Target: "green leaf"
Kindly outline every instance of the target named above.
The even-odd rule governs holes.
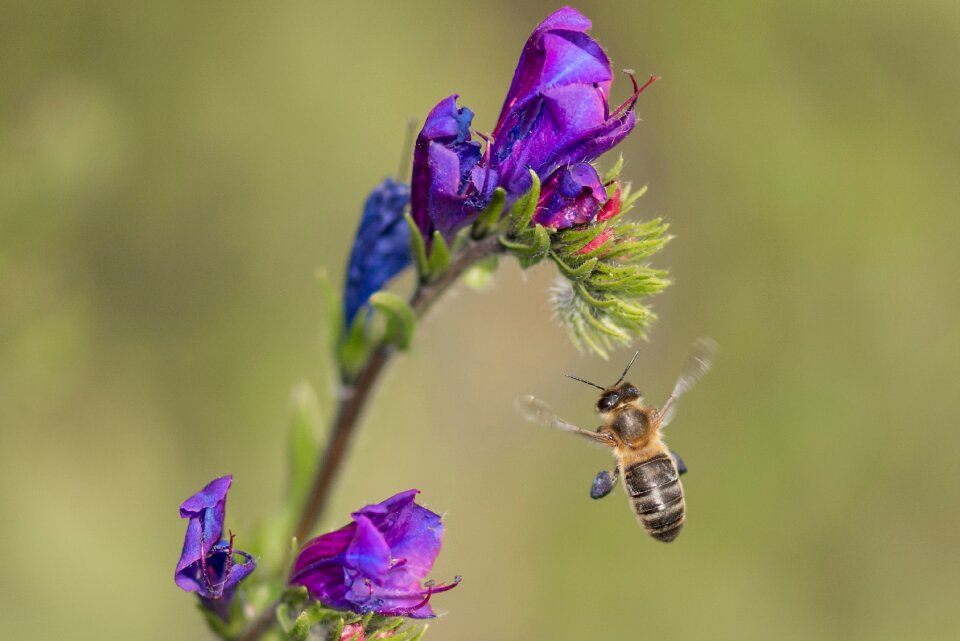
[[[289,469],[290,476],[288,498],[290,506],[293,511],[299,510],[305,500],[310,487],[319,453],[319,441],[317,435],[320,428],[320,414],[319,405],[315,391],[309,383],[302,381],[295,387],[292,395],[293,405],[293,417],[290,424],[288,457],[290,462]]]
[[[527,243],[501,236],[499,240],[504,247],[514,253],[528,253],[533,254],[538,250],[531,230],[529,239],[530,243]]]
[[[284,632],[289,634],[294,626],[295,620],[290,613],[291,607],[285,603],[280,603],[276,609],[276,617],[281,628]]]
[[[416,325],[416,317],[415,313],[408,303],[400,297],[392,293],[381,291],[372,295],[370,299],[371,305],[386,316],[386,333],[383,339],[396,345],[399,349],[404,350],[409,348]]]
[[[475,240],[481,239],[492,233],[498,226],[504,208],[506,195],[506,190],[499,186],[494,192],[488,205],[478,217],[472,226],[471,235]]]
[[[434,280],[445,271],[449,263],[450,253],[446,242],[442,234],[438,231],[434,231],[432,239],[432,246],[428,262],[427,275],[428,280]]]
[[[319,604],[311,604],[299,614],[288,631],[289,636],[292,641],[307,641],[311,628],[322,620],[325,614]]]
[[[551,238],[549,230],[538,223],[534,228],[534,239],[533,250],[529,255],[519,257],[520,264],[523,268],[527,268],[541,261],[549,255],[551,246]]]
[[[595,257],[587,260],[577,267],[570,266],[559,256],[555,252],[551,252],[551,256],[563,275],[569,280],[576,281],[582,280],[590,276],[599,260]]]
[[[350,327],[340,344],[338,350],[338,359],[341,375],[344,380],[349,380],[358,372],[365,362],[372,347],[366,332],[366,320],[368,312],[366,307],[361,307],[356,314]]]
[[[335,353],[344,331],[343,310],[342,302],[338,290],[332,283],[326,269],[321,268],[316,270],[315,275],[320,289],[325,315],[324,319],[328,326],[330,353]]]
[[[630,210],[639,199],[646,194],[648,190],[648,186],[644,184],[636,193],[632,193],[628,187],[622,195],[621,212],[625,213]]]
[[[425,241],[419,228],[409,211],[404,214],[410,231],[411,252],[414,258],[421,279],[426,278],[429,272],[429,263],[427,255]]]

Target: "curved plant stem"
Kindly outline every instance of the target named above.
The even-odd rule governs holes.
[[[298,520],[294,535],[301,542],[307,538],[327,504],[337,474],[350,444],[360,417],[381,374],[395,352],[392,346],[382,343],[373,351],[355,379],[346,386],[342,393],[341,400],[310,490]],[[478,241],[471,241],[453,257],[447,270],[432,282],[421,284],[414,293],[409,302],[417,318],[421,318],[437,299],[470,267],[482,258],[504,251],[497,235]],[[259,614],[238,637],[238,641],[256,641],[275,623],[274,610],[272,606]]]
[[[373,352],[353,382],[344,390],[341,402],[315,477],[302,511],[294,534],[299,541],[303,541],[309,534],[326,505],[332,485],[352,436],[358,419],[379,377],[395,350],[389,345],[381,344]],[[452,260],[447,270],[431,283],[420,284],[409,302],[419,320],[442,293],[458,280],[465,270],[482,258],[503,250],[497,237],[491,237],[480,241],[469,243]]]

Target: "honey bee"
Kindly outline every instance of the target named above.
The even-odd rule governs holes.
[[[546,404],[532,396],[520,397],[517,410],[528,420],[584,436],[611,449],[618,463],[612,471],[602,470],[595,476],[590,494],[593,499],[602,498],[611,492],[620,476],[638,521],[651,537],[663,542],[673,541],[679,534],[685,521],[685,503],[683,490],[679,477],[688,470],[680,456],[668,449],[661,437],[661,431],[673,420],[677,399],[692,388],[708,372],[718,345],[710,339],[703,338],[696,342],[687,364],[678,379],[670,396],[660,410],[646,403],[640,391],[632,383],[623,381],[640,352],[636,352],[619,379],[607,388],[574,376],[568,377],[598,388],[602,391],[595,407],[603,422],[595,431],[582,429],[556,416]]]

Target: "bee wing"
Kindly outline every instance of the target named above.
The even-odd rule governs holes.
[[[515,405],[518,412],[526,420],[556,429],[581,435],[608,446],[613,446],[612,440],[608,435],[586,430],[566,421],[555,414],[546,403],[530,395],[519,396]]]
[[[694,387],[709,370],[718,349],[718,344],[712,339],[704,337],[697,340],[694,344],[689,358],[683,370],[676,383],[670,396],[659,413],[661,427],[666,427],[675,416],[677,399]]]

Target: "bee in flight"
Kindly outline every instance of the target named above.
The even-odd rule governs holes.
[[[646,404],[640,391],[632,383],[623,381],[639,352],[635,354],[619,379],[612,385],[605,388],[577,377],[569,377],[602,390],[595,407],[604,423],[594,431],[582,429],[554,415],[546,404],[532,396],[521,397],[518,401],[518,410],[528,420],[584,436],[611,449],[617,461],[613,471],[602,470],[596,475],[591,488],[591,497],[598,500],[611,492],[618,478],[622,476],[624,488],[630,498],[632,507],[639,522],[649,535],[660,541],[670,542],[678,536],[685,520],[685,502],[679,476],[687,471],[684,461],[664,444],[660,433],[674,418],[676,400],[692,388],[708,371],[718,346],[710,339],[701,338],[696,342],[688,363],[679,377],[670,396],[661,409]]]

